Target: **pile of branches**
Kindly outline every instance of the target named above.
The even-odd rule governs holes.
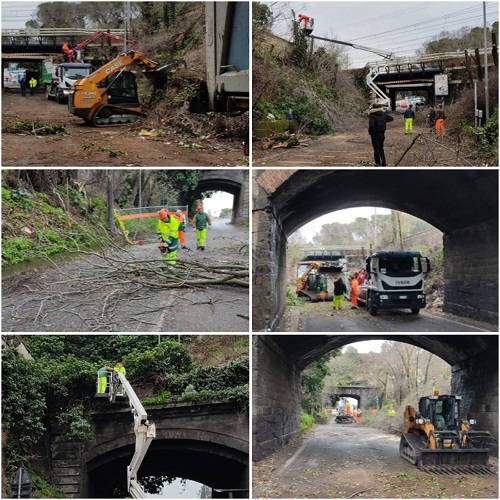
[[[122,249],[110,240],[105,242],[101,239],[98,243],[103,246],[97,251],[78,250],[68,252],[80,257],[76,262],[58,264],[48,257],[53,266],[47,270],[5,281],[3,286],[4,310],[8,309],[10,317],[28,324],[41,323],[44,330],[52,328],[57,331],[119,331],[130,330],[130,323],[156,325],[157,317],[172,305],[165,302],[166,295],[161,292],[183,289],[187,292],[215,290],[215,296],[208,299],[210,304],[224,301],[223,287],[249,288],[249,271],[248,258],[239,258],[239,252],[224,259],[219,255],[199,254],[200,259],[177,259],[173,261],[168,259],[152,258],[141,259],[140,253]],[[74,318],[74,322],[66,320],[60,327],[61,318]]]
[[[2,129],[5,133],[28,134],[32,134],[37,136],[56,135],[68,135],[67,131],[64,125],[52,124],[45,123],[39,120],[26,120],[18,118],[15,121],[5,124]]]

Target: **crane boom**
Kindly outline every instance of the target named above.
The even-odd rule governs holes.
[[[135,392],[123,373],[116,371],[111,374],[111,380],[109,390],[109,398],[111,402],[115,401],[117,395],[123,395],[122,390],[128,398],[134,419],[134,430],[136,437],[135,451],[130,464],[127,468],[127,489],[133,498],[147,498],[146,494],[137,480],[137,473],[147,452],[152,440],[156,437],[156,429],[154,423],[149,422],[147,413]]]
[[[349,42],[341,41],[317,36],[308,34],[305,35],[309,38],[316,39],[333,43],[345,45],[357,49],[375,53],[387,59],[391,59],[395,56],[392,52],[388,52],[377,48],[373,48],[367,47]]]

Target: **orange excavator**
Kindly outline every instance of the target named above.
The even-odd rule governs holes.
[[[118,56],[89,75],[75,82],[70,91],[68,101],[68,108],[71,113],[82,118],[85,122],[96,126],[129,123],[146,116],[141,109],[138,97],[136,79],[136,73],[139,72],[152,81],[155,89],[160,89],[166,86],[168,74],[184,62],[177,60],[171,60],[161,65],[147,58],[139,51],[129,51]]]
[[[311,262],[304,273],[297,278],[296,287],[297,295],[313,302],[324,301],[332,297],[328,295],[327,282],[325,275],[319,272],[321,265],[317,262]]]

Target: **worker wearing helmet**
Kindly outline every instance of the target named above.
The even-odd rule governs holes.
[[[185,242],[185,217],[181,210],[179,208],[174,215],[175,218],[181,223],[181,227],[179,229],[179,242],[181,246],[182,249],[186,249]]]
[[[126,374],[126,370],[122,362],[117,361],[115,364],[113,371],[114,369],[114,371],[123,373],[124,375]],[[116,394],[121,396],[125,395],[125,390],[124,388],[120,383],[117,388]]]
[[[303,30],[306,34],[310,34],[313,30],[313,21],[311,18],[304,14],[298,14],[299,24],[304,23]]]
[[[204,211],[202,203],[196,208],[196,214],[193,219],[193,227],[196,231],[196,235],[197,249],[201,249],[203,251],[205,248],[206,242],[206,238],[207,226],[211,228],[211,219],[209,215]]]
[[[159,220],[158,221],[157,232],[158,238],[160,241],[160,250],[162,254],[162,258],[169,259],[171,264],[175,264],[175,260],[177,255],[178,245],[179,229],[184,229],[184,223],[182,223],[165,209],[161,209],[158,213]]]

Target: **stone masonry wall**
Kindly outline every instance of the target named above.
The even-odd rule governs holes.
[[[494,220],[480,225],[455,231],[444,235],[444,270],[445,290],[444,311],[490,323],[498,324],[498,221]]]
[[[253,392],[252,410],[253,414],[253,460],[259,461],[283,446],[300,433],[301,383],[301,374],[286,357],[283,352],[274,342],[270,336],[253,336],[253,364],[252,368]]]
[[[499,406],[498,391],[498,356],[487,356],[483,354],[469,359],[452,367],[451,393],[462,396],[462,418],[466,418],[470,412],[471,417],[477,419],[477,423],[473,428],[477,430],[488,430],[498,442],[499,435],[498,428],[499,417],[498,410]]]
[[[279,218],[273,208],[270,194],[294,171],[267,171],[258,178],[254,174],[253,183],[252,231],[253,257],[253,284],[252,299],[253,331],[262,331],[271,330],[277,325],[286,305],[286,247],[287,241],[282,229]]]

